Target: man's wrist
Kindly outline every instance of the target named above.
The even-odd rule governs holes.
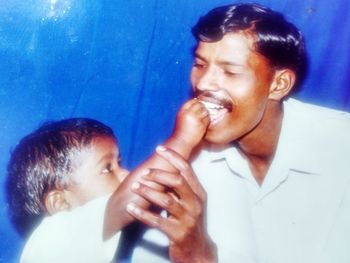
[[[206,243],[198,246],[198,242],[196,247],[189,248],[188,245],[185,249],[179,247],[174,250],[178,252],[176,254],[176,252],[172,255],[171,256],[171,261],[174,263],[191,263],[195,262],[206,263],[217,263],[218,261],[217,251],[217,247],[215,243],[210,240]]]
[[[210,240],[207,244],[203,249],[204,253],[201,253],[197,260],[193,261],[195,262],[212,263],[217,263],[218,261],[217,251],[217,247],[215,243]]]

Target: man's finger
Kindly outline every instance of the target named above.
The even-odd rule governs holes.
[[[189,204],[187,205],[192,205],[197,197],[196,193],[191,187],[187,181],[184,177],[178,174],[172,173],[165,171],[156,169],[152,169],[149,173],[143,176],[142,178],[145,183],[150,182],[162,185],[163,187],[171,189],[174,192],[179,196],[179,202]]]
[[[165,218],[158,214],[153,213],[143,209],[139,207],[133,203],[129,203],[126,208],[127,212],[132,216],[138,220],[151,227],[157,228],[158,229],[166,235],[167,235],[170,240],[176,240],[178,231],[175,230],[179,227],[177,227],[177,222],[175,219],[171,218]]]
[[[206,195],[204,190],[197,178],[188,162],[183,159],[179,154],[172,150],[163,146],[158,146],[156,149],[157,154],[174,166],[186,180],[194,192],[195,192],[203,201]]]
[[[168,193],[160,192],[151,188],[144,184],[137,182],[135,182],[131,187],[133,191],[139,195],[153,204],[154,204],[162,208],[167,211],[171,214],[176,217],[180,217],[184,212],[184,209],[178,201],[175,196]]]
[[[183,157],[176,152],[170,149],[163,146],[158,146],[156,149],[157,154],[174,166],[181,174],[187,170],[191,170],[191,168],[187,161],[183,159]]]

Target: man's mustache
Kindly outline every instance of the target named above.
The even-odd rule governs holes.
[[[228,111],[232,111],[233,107],[232,102],[225,97],[221,95],[216,92],[210,91],[204,90],[206,91],[195,90],[193,94],[195,98],[197,98],[200,100],[207,101],[216,104],[221,105],[227,109]]]

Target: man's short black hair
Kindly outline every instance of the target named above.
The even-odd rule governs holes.
[[[74,163],[75,159],[82,149],[90,146],[93,139],[97,137],[109,137],[116,141],[115,136],[111,128],[96,120],[85,118],[72,118],[59,121],[51,122],[46,123],[36,130],[22,139],[15,148],[12,153],[7,168],[7,199],[9,206],[9,214],[12,222],[20,235],[26,237],[47,213],[44,202],[47,193],[52,190],[57,189],[65,189],[71,182],[70,174],[75,170]]]
[[[298,85],[304,78],[306,73],[307,63],[305,48],[304,39],[300,31],[292,23],[288,22],[282,14],[260,5],[256,4],[234,4],[215,8],[210,11],[204,16],[199,19],[196,25],[192,28],[192,32],[197,41],[208,42],[215,42],[219,41],[228,33],[232,32],[234,33],[242,31],[252,33],[255,44],[255,51],[267,58],[273,67],[277,69],[287,68],[293,70],[296,74]]]

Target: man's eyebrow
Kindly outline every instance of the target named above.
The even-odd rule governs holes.
[[[243,65],[236,63],[232,61],[226,60],[220,60],[222,61],[218,61],[217,64],[221,66],[234,66],[243,67]],[[207,61],[204,57],[197,53],[194,53],[194,57],[204,61],[206,62]]]
[[[234,66],[243,67],[243,66],[242,64],[238,64],[238,63],[226,60],[221,60],[223,61],[219,61],[218,64],[224,66]]]
[[[196,52],[194,54],[194,58],[197,58],[201,60],[206,61],[206,59],[202,56]]]

